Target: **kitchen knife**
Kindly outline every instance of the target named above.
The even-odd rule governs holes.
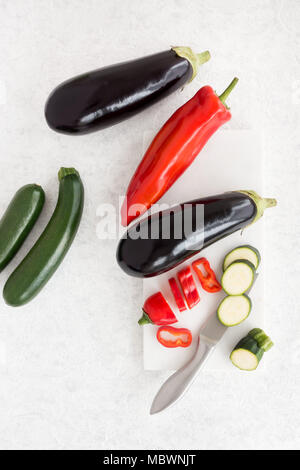
[[[218,319],[216,313],[209,316],[207,321],[201,329],[199,334],[197,347],[194,355],[188,363],[178,370],[166,380],[158,392],[153,401],[150,412],[151,415],[162,411],[177,402],[189,388],[199,373],[202,367],[214,350],[216,345],[228,328],[221,324]]]
[[[217,344],[221,339],[228,328],[220,323],[215,312],[208,317],[208,318],[200,330],[197,347],[194,356],[184,366],[179,369],[165,381],[154,398],[150,411],[151,415],[161,412],[178,401],[190,387],[199,373],[202,367],[214,350]],[[258,274],[255,274],[254,281],[247,293],[247,295],[252,288],[257,279]]]

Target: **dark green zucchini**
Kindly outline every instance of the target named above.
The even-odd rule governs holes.
[[[230,358],[233,364],[240,369],[243,370],[251,371],[256,369],[264,353],[263,349],[260,348],[257,343],[253,338],[247,336],[240,341],[235,347],[230,356]]]
[[[84,189],[78,172],[72,168],[61,168],[58,175],[59,179],[59,195],[56,207],[52,216],[48,224],[38,240],[24,259],[11,275],[4,286],[3,296],[7,304],[13,306],[20,306],[28,302],[36,296],[47,282],[59,266],[71,245],[80,223],[83,208],[84,198]]]
[[[45,194],[41,186],[34,184],[29,184],[22,187],[17,191],[6,210],[0,221],[0,271],[2,271],[15,255],[23,243],[30,232],[39,216],[44,204],[45,198]]]
[[[257,342],[258,346],[266,352],[272,347],[273,347],[274,343],[272,341],[261,328],[254,328],[249,332],[247,336],[252,338]]]
[[[266,335],[264,331],[258,328],[254,328],[248,333],[246,337],[242,338],[235,347],[231,353],[230,358],[233,364],[237,367],[242,370],[251,371],[256,369],[265,352],[269,350],[273,345],[273,343],[270,338]]]

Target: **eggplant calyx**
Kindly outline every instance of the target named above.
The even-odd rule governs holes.
[[[265,209],[269,208],[274,207],[278,204],[277,203],[276,199],[272,198],[263,198],[258,195],[255,191],[251,190],[241,190],[237,192],[239,192],[245,194],[250,198],[252,199],[256,206],[257,210],[256,216],[253,220],[249,225],[251,225],[257,221],[257,220],[263,216]]]
[[[188,60],[192,66],[193,72],[191,79],[188,81],[190,82],[194,79],[197,74],[198,70],[198,67],[203,64],[209,60],[211,56],[209,51],[205,51],[201,53],[194,53],[190,47],[184,47],[178,46],[180,47],[171,47],[172,50],[179,56]]]

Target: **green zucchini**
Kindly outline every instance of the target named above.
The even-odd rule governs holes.
[[[235,347],[231,353],[230,358],[233,364],[237,367],[242,370],[251,371],[256,369],[265,352],[269,350],[273,345],[273,343],[269,337],[265,334],[263,330],[256,328],[248,333],[246,337],[242,338]]]
[[[254,279],[255,271],[255,267],[250,261],[244,260],[237,260],[230,264],[224,272],[221,280],[221,284],[225,292],[229,295],[239,295],[243,294],[249,290],[253,283]]]
[[[59,181],[59,194],[57,204],[53,214],[48,224],[40,237],[24,259],[10,276],[4,287],[3,294],[4,299],[8,305],[15,306],[20,306],[28,302],[38,294],[59,266],[71,245],[79,226],[83,209],[84,197],[84,189],[78,172],[72,168],[61,168],[58,175]]]
[[[33,227],[40,214],[44,204],[45,198],[45,194],[42,188],[35,184],[29,184],[22,187],[17,191],[2,217],[0,221],[0,271],[2,271],[15,255],[23,243]]]
[[[236,346],[232,352],[230,358],[233,364],[240,369],[243,370],[251,371],[256,369],[260,361],[263,356],[264,352],[257,344],[257,343],[254,339],[247,336],[240,341]]]
[[[258,346],[266,352],[275,344],[272,341],[261,328],[253,328],[248,334],[248,336],[253,338],[257,342]]]
[[[251,310],[252,304],[250,299],[247,295],[243,294],[243,295],[232,296],[228,296],[223,299],[219,305],[217,312],[218,320],[224,325],[229,327],[238,325],[244,321],[249,315]]]
[[[228,253],[227,254],[224,259],[223,264],[223,271],[225,271],[230,264],[235,261],[239,259],[243,259],[247,260],[253,264],[256,270],[257,270],[258,266],[260,262],[261,258],[260,254],[258,250],[252,246],[248,245],[243,245],[235,248]]]

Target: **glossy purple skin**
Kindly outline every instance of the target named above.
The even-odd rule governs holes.
[[[236,192],[228,192],[223,194],[199,199],[181,204],[170,209],[156,213],[143,219],[130,227],[120,241],[117,250],[117,260],[121,268],[129,275],[144,278],[156,276],[173,268],[197,253],[202,249],[235,232],[245,227],[251,223],[257,214],[257,208],[253,200],[244,193]],[[169,238],[164,238],[162,227],[170,227]],[[203,206],[197,219],[197,206]],[[141,232],[145,238],[137,237]],[[152,234],[147,239],[145,234]],[[182,233],[182,237],[178,237],[178,233]],[[153,232],[158,236],[153,238]]]
[[[191,65],[187,59],[178,56],[172,49],[134,60],[113,65],[89,72],[71,79],[61,84],[50,94],[45,107],[45,116],[48,124],[53,130],[67,134],[84,134],[109,127],[131,117],[180,88],[191,79],[193,71]]]

